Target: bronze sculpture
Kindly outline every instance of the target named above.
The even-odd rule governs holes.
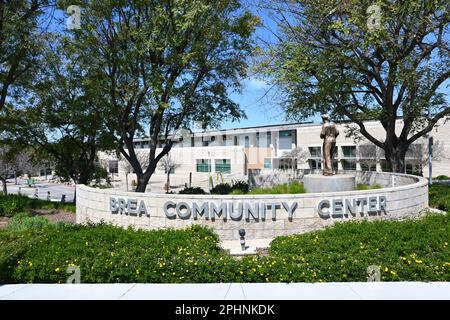
[[[335,152],[336,148],[336,137],[340,134],[335,124],[330,122],[330,119],[328,115],[325,114],[321,116],[323,120],[323,124],[322,129],[320,136],[324,140],[323,145],[323,176],[333,176],[333,156]]]

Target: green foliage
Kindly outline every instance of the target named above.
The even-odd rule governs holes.
[[[33,216],[31,217],[27,215],[29,214],[24,213],[20,213],[18,214],[17,214],[10,220],[8,225],[8,229],[12,231],[23,231],[31,229],[40,229],[44,227],[49,225],[49,221],[46,218],[37,216]]]
[[[151,231],[124,229],[105,224],[87,226],[75,225],[38,225],[30,223],[31,227],[19,232],[8,229],[0,231],[0,283],[21,283],[30,282],[61,283],[67,280],[66,268],[70,266],[80,266],[83,283],[111,283],[122,282],[155,283],[230,282],[305,282],[366,281],[368,266],[380,266],[382,281],[450,281],[450,251],[448,246],[450,230],[450,214],[442,215],[430,214],[419,220],[370,222],[366,221],[341,223],[323,230],[300,235],[277,237],[271,244],[268,256],[250,256],[236,261],[219,248],[217,235],[210,229],[196,226],[183,230],[168,229]]]
[[[429,202],[430,206],[444,211],[450,211],[450,186],[444,185],[432,184],[434,185],[429,186]]]
[[[29,202],[28,198],[24,196],[13,195],[9,195],[5,196],[4,195],[0,195],[0,216],[5,216],[10,217],[20,212],[23,212]]]
[[[243,180],[232,180],[232,185],[231,187],[233,191],[232,192],[237,190],[245,194],[246,192],[247,194],[249,190],[249,186],[247,181]]]
[[[130,159],[130,163],[137,175],[136,191],[143,192],[160,159],[169,152],[174,141],[167,136],[169,132],[185,126],[192,120],[201,122],[205,126],[217,126],[225,119],[234,121],[245,117],[245,111],[230,97],[230,93],[241,90],[241,81],[246,75],[249,58],[255,46],[252,35],[259,20],[237,0],[223,0],[161,1],[157,0],[137,1],[100,1],[80,0],[80,5],[83,9],[83,26],[72,35],[68,35],[65,44],[74,54],[69,61],[75,66],[79,65],[84,74],[83,81],[90,89],[89,93],[102,100],[100,104],[95,103],[96,111],[89,114],[101,119],[117,142],[117,150]],[[150,130],[150,151],[145,166],[141,164],[133,150],[133,139],[149,127]],[[161,153],[156,151],[160,137],[166,135]],[[59,7],[64,9],[72,3],[68,0],[58,1]],[[138,64],[140,72],[135,72]],[[123,149],[123,145],[127,145],[128,150]]]
[[[376,189],[380,189],[383,187],[379,184],[368,185],[366,184],[358,184],[356,188],[356,190],[367,190]]]
[[[450,6],[448,0],[370,1],[353,0],[327,1],[306,0],[298,1],[266,0],[265,4],[279,29],[278,41],[268,46],[260,66],[273,84],[280,88],[281,103],[289,119],[300,121],[322,113],[330,113],[335,120],[351,120],[347,133],[358,139],[365,138],[385,150],[386,160],[391,163],[394,172],[404,172],[406,151],[410,145],[433,129],[436,122],[450,114],[448,98],[443,91],[450,76],[450,43],[449,14]],[[386,130],[381,139],[371,134],[364,126],[363,120],[379,120]],[[378,6],[380,15],[366,12],[372,4]],[[400,116],[404,118],[403,126],[399,128],[395,120]],[[430,120],[423,116],[429,108],[433,116]],[[378,26],[370,28],[374,21],[379,21]],[[403,32],[398,30],[410,30],[413,32]]]
[[[446,175],[440,175],[434,178],[436,180],[450,180],[450,178]]]
[[[211,194],[213,194],[226,195],[231,193],[232,189],[231,185],[228,183],[222,183],[218,184],[211,189]]]
[[[306,193],[306,191],[302,183],[301,183],[297,181],[293,181],[292,183],[288,184],[282,184],[269,188],[255,188],[250,191],[249,194],[299,194]]]
[[[448,245],[448,236],[450,232],[450,215],[435,215],[431,214],[420,220],[361,222],[345,222],[325,230],[301,235],[276,238],[271,244],[270,251],[271,257],[260,259],[259,264],[269,267],[276,265],[278,270],[275,276],[268,271],[270,281],[280,280],[281,277],[290,281],[366,281],[367,275],[367,268],[372,265],[381,267],[381,281],[450,281],[450,251]]]
[[[51,209],[62,210],[70,212],[75,213],[76,209],[75,204],[65,203],[46,201],[38,199],[30,198],[26,196],[20,195],[9,195],[5,196],[0,196],[0,216],[7,216],[11,217],[18,213],[27,211],[33,209],[38,209],[49,210]]]
[[[186,187],[180,191],[179,190],[179,194],[206,194],[206,192],[200,187]]]
[[[65,282],[67,278],[66,269],[70,266],[80,266],[82,283],[142,282],[153,283],[160,282],[169,283],[186,282],[223,282],[234,278],[238,263],[218,247],[218,236],[208,229],[197,226],[184,230],[133,231],[107,225],[58,227],[51,225],[41,229],[32,229],[22,232],[13,232],[9,230],[0,230],[0,283],[44,282],[51,283]]]

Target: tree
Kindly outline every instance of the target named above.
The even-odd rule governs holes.
[[[284,152],[281,158],[285,158],[292,159],[292,169],[293,171],[297,169],[299,163],[303,164],[306,163],[310,155],[309,151],[304,149],[300,147],[297,147],[289,151]]]
[[[122,166],[125,172],[125,176],[127,189],[128,192],[128,185],[129,187],[128,179],[128,175],[134,171],[133,166],[124,158],[119,155],[119,161],[125,159],[125,160]],[[146,168],[148,165],[148,154],[145,152],[140,151],[136,151],[136,157],[138,161],[142,168]]]
[[[54,163],[56,175],[66,181],[73,181],[78,184],[88,184],[93,180],[99,180],[107,177],[107,172],[99,165],[97,152],[110,149],[114,147],[112,140],[101,118],[95,112],[95,108],[101,101],[95,93],[91,91],[80,66],[75,61],[74,56],[65,43],[65,39],[55,38],[55,44],[47,49],[38,74],[35,77],[33,89],[29,91],[26,107],[16,108],[12,106],[5,107],[2,122],[7,124],[3,138],[11,145],[19,145],[25,148],[32,148],[40,160],[49,160]]]
[[[2,182],[2,186],[3,194],[6,195],[8,194],[7,187],[7,180],[13,177],[16,178],[18,174],[23,173],[28,173],[35,168],[32,160],[30,156],[26,151],[22,150],[18,150],[9,146],[0,146],[0,181]]]
[[[80,59],[84,58],[86,74],[91,81],[91,89],[105,100],[98,110],[116,141],[118,150],[132,166],[137,176],[136,192],[144,192],[159,162],[171,149],[173,141],[170,137],[170,132],[181,128],[194,120],[203,121],[215,127],[224,118],[236,120],[246,116],[239,106],[228,97],[230,93],[240,89],[240,79],[246,75],[247,59],[253,48],[251,36],[258,21],[252,14],[241,9],[238,0],[219,0],[215,1],[199,0],[186,1],[176,0],[157,0],[139,1],[135,0],[113,1],[96,0],[92,1],[80,1],[82,9],[82,28],[73,32],[74,48],[78,49]],[[148,166],[144,169],[139,162],[133,143],[135,136],[144,131],[148,132],[150,145]]]
[[[14,0],[12,1],[0,1],[0,112],[8,101],[8,99],[18,98],[25,93],[24,86],[29,85],[34,71],[39,64],[40,53],[42,49],[45,29],[48,25],[48,22],[40,20],[46,15],[49,20],[52,14],[51,7],[54,5],[52,0]]]
[[[176,168],[180,166],[179,164],[174,161],[170,155],[171,154],[167,154],[161,161],[159,164],[160,168],[165,172],[167,178],[166,182],[167,188],[166,187],[166,192],[169,193],[170,187],[170,175]]]
[[[284,97],[285,109],[289,117],[297,120],[329,111],[335,119],[351,120],[358,126],[358,130],[368,141],[385,150],[385,157],[395,172],[405,172],[405,154],[411,144],[432,130],[439,120],[450,114],[447,98],[442,91],[450,76],[450,52],[449,39],[450,3],[445,0],[376,1],[344,0],[336,1],[318,0],[264,2],[275,18],[279,27],[278,42],[267,46],[267,57],[262,64],[265,73],[280,89]],[[379,140],[366,129],[364,120],[378,120],[385,130],[385,137]],[[396,123],[401,116],[403,120],[401,130],[396,132]],[[427,116],[428,109],[431,116]]]

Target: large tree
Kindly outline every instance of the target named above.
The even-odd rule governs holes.
[[[446,0],[371,1],[351,0],[327,0],[263,1],[264,7],[271,12],[279,28],[275,35],[276,41],[267,45],[268,56],[262,65],[272,81],[278,85],[284,95],[283,103],[288,116],[295,119],[304,119],[320,113],[330,112],[335,119],[351,120],[356,126],[357,132],[383,150],[394,171],[405,172],[405,154],[411,144],[432,130],[439,120],[450,114],[450,108],[444,92],[450,75],[449,23],[450,19],[450,2]],[[380,139],[371,134],[364,125],[364,120],[378,120],[385,130],[385,136]],[[396,132],[396,120],[403,118],[401,130]],[[431,117],[426,117],[430,110]]]
[[[24,148],[31,148],[39,159],[51,161],[55,167],[56,175],[66,181],[73,181],[78,184],[88,184],[92,181],[107,178],[107,171],[100,166],[98,159],[98,151],[114,149],[113,140],[103,122],[102,118],[96,113],[96,109],[102,102],[97,94],[90,89],[90,82],[86,79],[82,65],[76,62],[76,55],[67,44],[65,38],[55,37],[52,45],[49,43],[42,63],[34,79],[34,86],[22,100],[24,104],[20,106],[13,105],[5,107],[0,124],[0,129],[4,131],[3,138],[6,143]]]
[[[54,1],[50,0],[2,0],[0,3],[0,112],[9,100],[24,94],[24,86],[29,85],[34,71],[39,66],[39,62],[40,55],[46,34],[46,29],[49,25],[53,12]]]
[[[238,105],[229,98],[230,92],[240,89],[240,79],[246,75],[247,59],[253,48],[251,37],[258,20],[249,12],[242,10],[238,0],[219,0],[215,1],[201,0],[157,0],[139,1],[135,0],[113,1],[80,1],[82,12],[81,29],[73,31],[73,43],[80,53],[80,59],[84,59],[87,77],[91,80],[91,89],[104,99],[103,107],[97,110],[116,140],[118,149],[131,165],[137,176],[136,192],[144,192],[159,162],[171,149],[174,142],[170,133],[186,125],[191,121],[202,121],[210,125],[216,125],[223,119],[239,119],[245,115]],[[147,167],[141,166],[132,141],[143,130],[149,135],[150,148]]]

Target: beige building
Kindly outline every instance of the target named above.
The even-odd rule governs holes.
[[[170,151],[170,161],[176,165],[170,176],[171,186],[177,188],[190,184],[208,189],[210,185],[225,181],[245,179],[250,171],[254,173],[276,170],[322,169],[322,140],[320,139],[321,123],[298,123],[223,130],[215,130],[191,133],[183,137]],[[335,155],[335,170],[390,171],[381,149],[366,140],[345,136],[351,123],[337,123],[340,134],[337,140],[337,155]],[[431,132],[434,142],[433,165],[433,176],[450,175],[450,121],[442,119]],[[115,154],[101,153],[100,158],[102,164],[107,167],[116,185],[125,190],[128,181],[129,188],[136,178],[126,160],[118,159]],[[428,138],[424,137],[415,142],[407,153],[407,173],[423,174],[428,177]],[[150,181],[150,191],[161,191],[166,180],[165,168],[161,164]],[[365,123],[367,131],[377,138],[382,139],[386,134],[379,122],[370,121]],[[148,154],[148,141],[138,138],[135,142],[136,151],[141,155],[141,162],[145,167],[145,159]],[[398,119],[397,124],[398,132],[402,127],[402,120]]]

